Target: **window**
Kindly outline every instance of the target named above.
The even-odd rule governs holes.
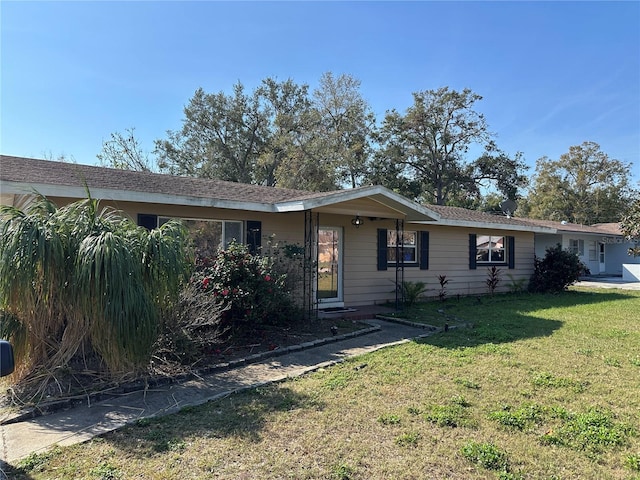
[[[498,236],[478,235],[476,238],[476,263],[505,263],[506,259],[505,236]]]
[[[597,261],[597,243],[594,241],[590,241],[589,244],[589,261]]]
[[[219,249],[228,247],[232,241],[243,242],[242,229],[242,222],[238,221],[199,219],[180,219],[188,230],[193,240],[195,247],[197,256],[202,257],[214,257]],[[158,217],[158,226],[170,221],[170,217]]]
[[[397,250],[401,255],[398,261],[402,260],[401,266],[417,266],[422,270],[429,270],[429,231],[405,231],[401,233],[394,230],[378,229],[377,240],[377,270],[387,270],[390,265],[396,266]]]
[[[387,230],[387,262],[395,264],[396,262],[396,255],[398,251],[402,257],[398,260],[402,260],[406,264],[413,264],[417,263],[417,231],[410,231],[398,232],[394,230]]]
[[[515,241],[515,237],[511,236],[485,235],[469,234],[469,269],[475,270],[479,264],[483,266],[492,265],[506,265],[510,269],[516,268]]]
[[[569,247],[568,249],[570,252],[580,256],[584,256],[584,240],[573,239],[569,239]]]

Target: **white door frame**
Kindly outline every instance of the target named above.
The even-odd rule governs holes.
[[[599,273],[605,273],[606,271],[606,247],[605,243],[599,242],[598,243],[598,255],[599,269]]]
[[[316,290],[315,294],[319,308],[344,307],[343,288],[343,258],[344,250],[343,246],[344,238],[344,231],[342,227],[324,225],[320,225],[318,229],[318,265],[316,273],[318,276],[318,281],[316,284]],[[320,243],[321,231],[330,230],[337,232],[337,238],[334,247],[337,251],[337,261],[329,261],[330,265],[325,267],[321,266],[322,263],[320,257],[321,250]],[[317,286],[320,281],[320,268],[327,268],[331,269],[331,274],[335,274],[336,282],[336,297],[319,298],[318,293]],[[331,260],[335,260],[333,257]]]

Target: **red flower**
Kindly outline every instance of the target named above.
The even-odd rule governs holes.
[[[271,277],[268,273],[267,276],[266,274],[264,278],[267,282],[271,281]]]
[[[208,278],[204,278],[202,282],[202,286],[205,288],[207,287],[210,281],[211,280],[207,277]]]
[[[221,293],[222,293],[223,296],[226,296],[231,292],[227,289],[223,289]]]

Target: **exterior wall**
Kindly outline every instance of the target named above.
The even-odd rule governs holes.
[[[534,233],[405,223],[405,231],[429,231],[429,270],[422,270],[417,266],[404,266],[404,281],[424,281],[428,286],[427,296],[437,297],[439,289],[438,276],[445,275],[449,281],[446,289],[448,296],[486,294],[487,290],[488,267],[478,264],[475,270],[469,268],[469,234],[511,236],[515,237],[515,269],[508,269],[507,265],[499,266],[501,278],[497,292],[509,291],[514,281],[521,279],[526,283],[533,272],[534,244]],[[363,218],[364,224],[357,229],[351,223],[352,215],[344,215],[319,213],[319,226],[341,227],[343,234],[343,256],[342,260],[343,298],[345,307],[379,304],[395,300],[396,269],[390,263],[387,270],[377,270],[377,229],[395,230],[395,220]],[[278,213],[255,212],[239,210],[140,203],[115,203],[103,199],[101,206],[114,206],[127,214],[135,221],[139,213],[174,217],[225,220],[257,220],[262,222],[262,245],[266,246],[270,237],[276,242],[304,245],[304,212]],[[76,200],[50,197],[59,206]]]
[[[584,255],[579,256],[580,260],[587,266],[592,274],[615,275],[622,275],[622,263],[640,263],[640,258],[635,259],[627,254],[628,249],[632,244],[629,242],[620,243],[610,240],[606,240],[607,237],[597,234],[591,234],[569,233],[556,234],[558,235],[538,234],[535,235],[535,255],[541,258],[544,257],[546,248],[557,245],[559,242],[563,249],[568,249],[570,245],[570,240],[584,240]],[[599,262],[599,249],[601,243],[604,243],[605,262],[603,271]],[[596,253],[596,257],[594,261],[590,254],[590,250],[595,245]]]
[[[547,248],[554,247],[558,244],[562,244],[563,242],[562,235],[548,234],[535,234],[535,256],[539,258],[543,258],[545,256]]]
[[[206,207],[190,207],[161,204],[135,203],[119,203],[106,200],[101,200],[101,207],[110,206],[118,209],[136,221],[138,214],[148,214],[171,217],[219,220],[234,220],[238,221],[257,220],[262,222],[262,245],[265,245],[269,237],[273,236],[274,241],[280,242],[304,244],[304,215],[299,212],[284,213],[254,212],[242,210],[225,209]],[[75,199],[48,197],[60,206],[73,202]]]
[[[469,234],[511,235],[515,237],[515,269],[509,269],[506,265],[500,266],[501,280],[497,288],[498,292],[509,291],[514,281],[522,280],[525,286],[533,273],[534,243],[534,234],[529,232],[514,232],[442,226],[405,224],[405,231],[429,231],[429,270],[422,270],[417,266],[404,266],[404,281],[424,281],[428,289],[427,296],[437,297],[439,290],[438,275],[445,275],[449,281],[446,288],[448,296],[487,294],[486,281],[489,267],[478,264],[475,270],[469,269]],[[395,285],[396,273],[394,265],[389,265],[386,271],[377,270],[377,228],[395,229],[395,222],[391,220],[369,221],[356,230],[352,225],[345,226],[344,275],[345,279],[344,306],[358,306],[395,300]]]
[[[580,260],[589,270],[591,274],[610,273],[607,269],[605,263],[605,268],[602,272],[599,260],[599,242],[600,236],[596,235],[589,235],[574,233],[564,233],[562,236],[562,245],[563,249],[570,249],[570,240],[582,240],[584,243],[584,251],[582,255],[578,255]],[[608,253],[605,246],[605,262]],[[595,249],[595,258],[591,252],[591,251]]]
[[[632,242],[626,242],[624,243],[609,243],[605,244],[605,255],[606,271],[614,275],[622,275],[623,271],[622,264],[640,264],[640,257],[635,257],[628,255],[628,249],[633,246]]]

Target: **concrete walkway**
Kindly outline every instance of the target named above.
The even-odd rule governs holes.
[[[363,354],[429,334],[426,329],[378,320],[369,320],[370,327],[364,335],[344,335],[329,343],[290,348],[289,353],[260,360],[197,379],[192,379],[163,387],[134,392],[92,404],[86,404],[46,415],[17,422],[0,425],[0,468],[3,462],[11,464],[33,453],[41,453],[55,445],[65,446],[89,440],[95,436],[114,430],[139,419],[172,414],[187,406],[199,405],[245,389],[297,376]]]
[[[587,277],[573,285],[577,286],[593,288],[622,289],[627,290],[640,290],[640,281],[636,282],[628,282],[622,279],[622,277],[604,277],[595,276],[591,277]]]

